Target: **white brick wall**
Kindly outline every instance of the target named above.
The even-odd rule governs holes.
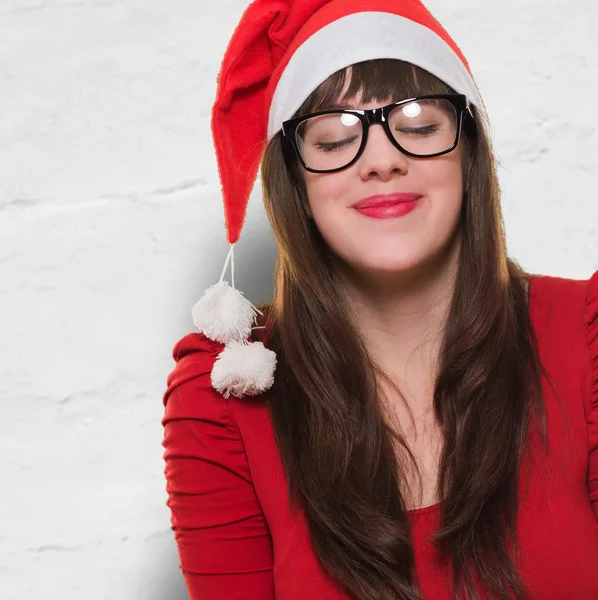
[[[192,329],[189,310],[207,286],[217,281],[227,250],[215,160],[209,130],[209,116],[221,56],[246,0],[104,0],[1,0],[0,15],[0,401],[4,416],[0,421],[0,481],[0,600],[184,600],[186,596],[165,503],[161,438],[162,395],[175,341]],[[598,98],[598,43],[590,25],[598,22],[598,5],[592,0],[507,0],[495,4],[470,0],[428,0],[429,7],[457,40],[469,60],[490,113],[501,171],[509,249],[528,269],[556,275],[586,278],[598,267]],[[262,211],[259,185],[253,194],[238,257],[237,284],[254,303],[270,298],[275,248]]]

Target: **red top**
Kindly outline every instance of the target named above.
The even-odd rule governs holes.
[[[168,502],[185,580],[192,600],[349,600],[319,565],[311,547],[304,515],[289,509],[286,482],[266,404],[258,398],[226,399],[211,387],[210,374],[216,357],[223,347],[198,333],[185,335],[172,350],[176,362],[165,393],[164,440]],[[587,281],[535,275],[530,284],[530,312],[539,343],[541,358],[570,416],[577,452],[571,452],[566,469],[560,469],[556,459],[549,482],[532,477],[529,495],[521,501],[518,528],[522,556],[521,575],[537,600],[598,600],[598,271]],[[425,536],[439,525],[439,504],[408,512],[412,524],[417,571],[425,600],[447,600],[455,596],[444,581],[447,569]],[[555,458],[559,459],[563,431],[557,401],[549,384],[543,379],[549,439]]]

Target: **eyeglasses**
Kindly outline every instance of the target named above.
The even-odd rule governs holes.
[[[328,173],[342,170],[356,162],[365,149],[369,128],[373,123],[380,123],[392,144],[403,153],[411,157],[431,158],[451,152],[458,144],[464,115],[466,111],[473,116],[470,106],[465,95],[457,94],[438,94],[412,98],[393,103],[379,108],[367,110],[349,109],[320,111],[288,120],[282,123],[283,136],[291,143],[305,170],[316,173]]]

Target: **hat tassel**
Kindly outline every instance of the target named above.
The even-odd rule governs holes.
[[[195,325],[207,338],[226,345],[223,351],[218,355],[211,374],[212,386],[227,399],[231,394],[239,398],[245,395],[257,395],[269,389],[273,385],[276,362],[276,354],[264,346],[262,342],[249,341],[256,313],[263,314],[235,288],[234,277],[234,244],[231,244],[219,282],[207,289],[204,295],[192,308],[192,318]],[[230,260],[232,287],[223,279]]]

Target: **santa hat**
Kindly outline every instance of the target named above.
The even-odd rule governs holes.
[[[465,57],[449,35],[419,0],[254,0],[245,11],[228,45],[219,75],[217,94],[212,114],[212,130],[223,194],[227,238],[231,247],[219,280],[192,309],[194,323],[208,338],[226,344],[212,371],[212,385],[227,397],[258,394],[268,389],[273,384],[276,356],[259,342],[249,340],[257,310],[234,286],[234,247],[240,236],[250,196],[265,146],[281,128],[282,122],[292,117],[311,93],[332,74],[355,63],[373,59],[388,58],[406,61],[425,69],[465,96],[483,114],[485,109]],[[232,258],[232,288],[223,278]]]

